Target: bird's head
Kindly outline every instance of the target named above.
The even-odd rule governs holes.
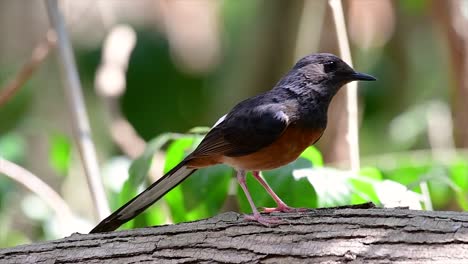
[[[354,70],[346,63],[335,55],[326,53],[315,54],[309,55],[299,60],[293,68],[295,70],[301,73],[315,84],[321,83],[343,85],[352,81],[372,81],[376,80],[373,76],[366,74],[357,72]]]
[[[280,82],[280,86],[286,86],[290,88],[293,86],[297,88],[306,90],[311,88],[318,92],[333,95],[338,91],[340,87],[349,82],[354,81],[373,81],[377,79],[372,76],[367,74],[357,72],[346,63],[335,55],[326,53],[318,53],[306,56],[299,60],[288,74]],[[304,83],[312,85],[303,85],[299,85]]]

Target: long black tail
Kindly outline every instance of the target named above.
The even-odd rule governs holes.
[[[113,231],[122,225],[135,217],[161,198],[168,192],[197,170],[186,167],[187,160],[184,160],[162,177],[137,196],[118,209],[105,219],[101,221],[98,225],[91,230],[90,233],[96,233]]]

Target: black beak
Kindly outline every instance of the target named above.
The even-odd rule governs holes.
[[[374,77],[370,75],[362,73],[356,72],[352,74],[352,76],[353,80],[370,81],[375,81],[378,80]]]

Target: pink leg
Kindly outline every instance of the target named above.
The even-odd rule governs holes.
[[[300,209],[298,209],[290,207],[280,199],[278,195],[274,192],[265,180],[261,176],[259,171],[253,171],[252,173],[255,178],[265,189],[277,204],[277,208],[264,208],[263,212],[267,213],[276,212],[290,212],[303,211],[307,209],[298,208]]]
[[[249,192],[246,184],[245,175],[245,171],[241,170],[237,171],[237,178],[240,185],[243,190],[250,205],[252,209],[253,215],[245,215],[245,219],[248,220],[252,221],[256,221],[264,225],[269,226],[272,224],[278,224],[281,222],[277,220],[279,219],[271,219],[261,216],[257,209]]]

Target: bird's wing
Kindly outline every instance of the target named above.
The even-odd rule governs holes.
[[[252,153],[271,144],[285,131],[291,120],[284,105],[275,103],[265,104],[253,107],[247,107],[237,106],[220,122],[208,133],[197,148],[192,155],[194,157],[207,156],[220,154],[228,156],[240,156]]]

